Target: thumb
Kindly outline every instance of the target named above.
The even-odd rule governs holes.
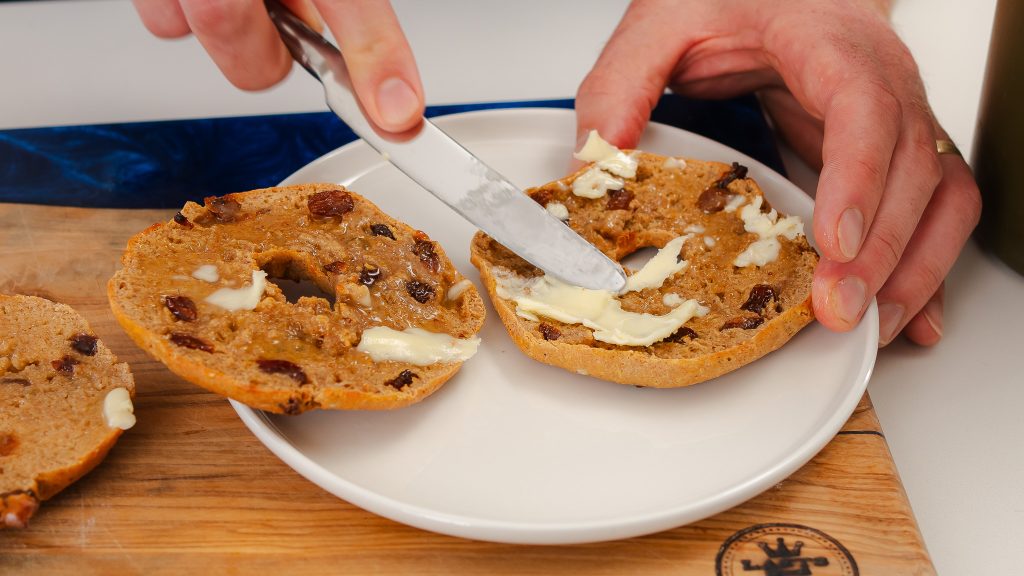
[[[669,3],[653,2],[635,2],[629,8],[593,67],[579,87],[576,98],[577,140],[581,144],[590,130],[597,130],[604,139],[621,148],[634,148],[640,139],[653,108],[659,100],[684,49],[684,37],[670,24],[676,17]]]

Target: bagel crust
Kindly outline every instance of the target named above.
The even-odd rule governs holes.
[[[735,266],[736,257],[760,237],[745,230],[738,206],[749,204],[763,193],[742,166],[627,151],[638,161],[635,178],[622,178],[624,186],[594,199],[573,194],[574,182],[594,167],[589,164],[568,177],[525,191],[554,214],[569,214],[566,224],[617,262],[643,247],[661,248],[677,237],[689,234],[678,257],[688,262],[686,269],[669,277],[663,285],[625,294],[618,298],[625,311],[664,315],[681,299],[695,299],[708,309],[708,314],[690,319],[676,333],[649,346],[619,346],[595,340],[592,328],[541,317],[534,320],[518,315],[516,301],[500,297],[502,281],[510,276],[529,280],[543,273],[481,232],[472,241],[471,258],[509,335],[527,356],[547,364],[617,383],[662,388],[681,387],[705,381],[741,367],[782,346],[813,319],[810,285],[818,256],[802,234],[791,240],[781,238],[778,258],[763,265]],[[767,198],[759,211],[769,213]]]
[[[115,356],[93,333],[87,322],[69,306],[37,297],[0,295],[0,527],[25,528],[41,502],[52,497],[98,465],[122,434],[122,429],[107,422],[105,399],[112,390],[124,387],[129,397],[134,395],[134,381],[126,363],[118,363]]]
[[[457,362],[420,366],[394,361],[377,362],[355,349],[364,330],[379,325],[398,330],[414,327],[459,338],[471,338],[482,326],[485,306],[472,285],[448,299],[448,289],[464,280],[436,241],[387,215],[366,199],[335,184],[311,184],[257,190],[206,199],[203,206],[190,202],[170,221],[152,226],[130,239],[119,270],[107,285],[113,314],[136,343],[181,377],[214,392],[269,412],[295,414],[311,409],[392,409],[415,403],[435,391],[461,367]],[[273,280],[312,282],[321,293],[289,299]],[[267,276],[262,294],[257,288]]]

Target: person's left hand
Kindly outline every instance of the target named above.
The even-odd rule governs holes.
[[[873,295],[879,303],[880,345],[886,345],[901,331],[918,344],[932,345],[942,337],[943,282],[980,215],[980,195],[967,164],[957,155],[937,155],[935,139],[947,137],[931,114],[916,64],[887,21],[883,1],[789,0],[775,4],[761,0],[678,1],[638,0],[631,5],[591,72],[579,88],[576,102],[578,135],[596,128],[605,139],[623,148],[634,148],[665,87],[690,96],[718,98],[758,91],[782,134],[802,157],[821,171],[815,206],[813,233],[823,258],[815,273],[812,293],[815,315],[827,328],[843,331],[857,325]]]

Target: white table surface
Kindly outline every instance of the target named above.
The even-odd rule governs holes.
[[[928,546],[940,574],[1020,574],[1018,553],[1024,546],[1024,417],[1024,379],[1019,370],[1024,314],[1024,279],[970,244],[947,282],[945,337],[937,347],[924,349],[899,341],[881,352],[869,389]],[[280,86],[260,93],[241,93],[224,80],[193,39],[164,41],[153,38],[142,28],[128,2],[113,0],[0,3],[0,128],[326,110],[317,87],[299,70]],[[430,104],[571,97],[626,6],[622,1],[489,0],[476,2],[396,0],[395,6],[415,51]],[[897,0],[893,21],[919,62],[936,114],[963,150],[971,150],[995,0]],[[807,190],[814,185],[814,175],[787,156],[794,179]]]

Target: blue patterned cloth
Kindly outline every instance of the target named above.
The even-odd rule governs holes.
[[[324,154],[356,139],[354,133],[330,112],[146,122],[4,130],[0,132],[0,201],[71,206],[133,208],[178,208],[187,200],[200,201],[203,197],[275,185],[297,169]],[[721,101],[699,101],[666,94],[652,114],[653,120],[699,133],[748,154],[781,172],[783,167],[771,133],[756,99],[751,96]],[[427,117],[481,109],[537,107],[573,108],[574,100],[462,104],[427,107]]]

